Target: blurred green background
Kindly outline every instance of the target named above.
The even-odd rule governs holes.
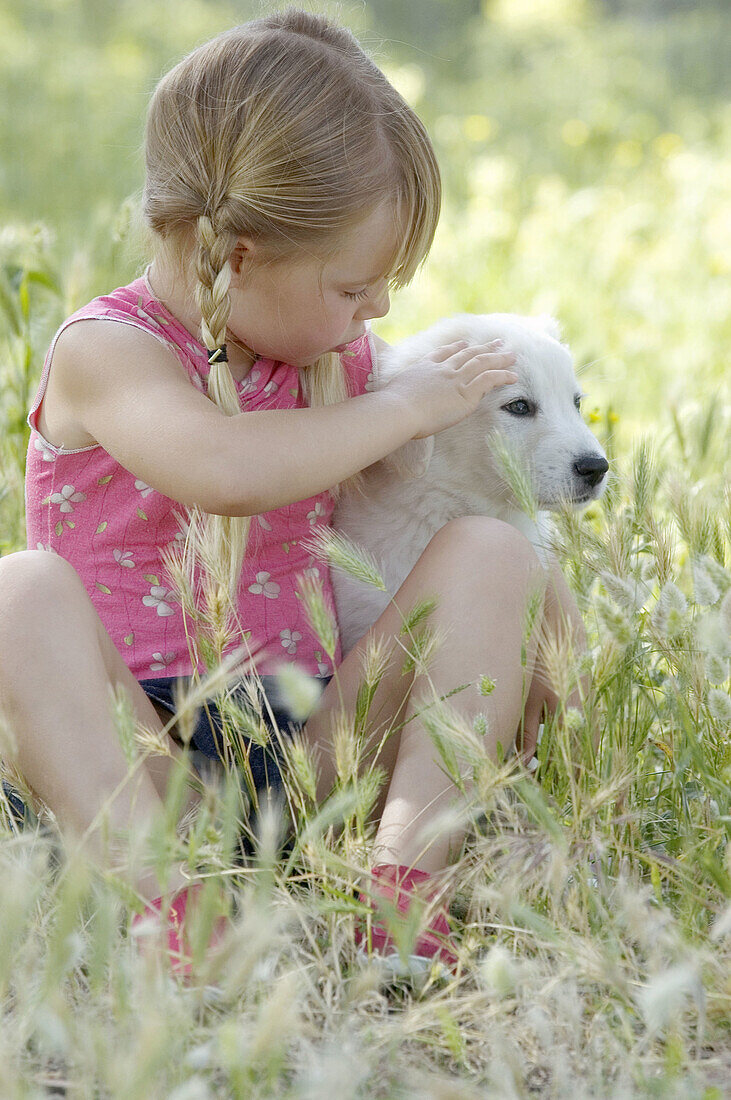
[[[359,4],[306,2],[299,6],[329,14],[348,26],[425,121],[437,149],[446,187],[443,214],[433,251],[413,285],[395,296],[390,314],[376,328],[391,341],[452,312],[550,312],[559,318],[582,375],[586,412],[622,448],[644,427],[674,432],[671,411],[687,416],[713,402],[722,417],[729,402],[726,359],[731,331],[731,113],[728,58],[731,54],[731,7],[723,0],[370,0]],[[222,29],[286,4],[234,3],[227,0],[22,0],[0,2],[0,219],[0,260],[11,284],[23,264],[51,270],[58,278],[60,296],[34,284],[31,318],[34,381],[54,330],[65,315],[95,295],[131,280],[144,262],[133,213],[143,180],[142,131],[147,102],[157,80],[181,56]]]

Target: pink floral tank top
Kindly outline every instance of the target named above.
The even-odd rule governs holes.
[[[55,552],[69,561],[78,572],[106,630],[136,679],[192,674],[192,665],[181,606],[160,557],[160,549],[185,538],[187,508],[138,479],[98,444],[71,450],[52,445],[38,431],[37,416],[46,388],[55,344],[62,330],[76,321],[91,318],[133,325],[146,331],[176,354],[193,385],[206,393],[209,368],[206,349],[154,296],[145,275],[92,301],[66,319],[55,334],[47,354],[37,394],[27,418],[30,431],[25,482],[27,548]],[[264,647],[256,667],[260,674],[273,673],[282,661],[293,662],[316,677],[332,675],[332,664],[307,619],[297,583],[299,575],[320,576],[327,606],[335,615],[329,568],[302,548],[299,542],[320,525],[330,525],[334,503],[328,490],[311,498],[253,517],[238,595],[238,617],[245,628],[242,636],[231,640],[226,653],[245,642],[253,653]],[[238,385],[241,411],[305,407],[297,367],[261,357]],[[341,354],[352,397],[370,389],[373,353],[370,330]],[[343,659],[338,641],[335,666]]]

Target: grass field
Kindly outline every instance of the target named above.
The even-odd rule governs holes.
[[[557,515],[556,550],[586,623],[602,743],[594,753],[582,709],[545,726],[538,779],[492,763],[449,705],[435,712],[446,768],[467,769],[478,792],[465,807],[471,828],[453,872],[457,890],[451,910],[463,963],[457,980],[391,988],[354,958],[356,895],[375,830],[364,823],[377,795],[378,773],[356,777],[361,739],[351,729],[332,798],[315,806],[311,759],[293,752],[285,786],[294,835],[285,844],[276,818],[266,816],[245,860],[235,858],[235,837],[246,830],[251,808],[236,775],[209,793],[187,831],[175,831],[177,788],[147,854],[161,872],[174,861],[228,886],[239,933],[219,968],[200,960],[198,985],[180,990],[145,968],[127,934],[134,901],[120,874],[101,875],[61,845],[51,817],[19,833],[0,798],[0,982],[5,1021],[0,1036],[0,1093],[4,1099],[43,1096],[194,1100],[211,1097],[372,1098],[648,1097],[719,1100],[731,1094],[731,406],[727,359],[731,333],[731,121],[727,69],[731,14],[719,5],[592,4],[571,0],[429,1],[425,31],[416,5],[376,3],[338,10],[427,122],[445,177],[445,206],[434,248],[424,268],[375,329],[391,341],[452,312],[550,312],[559,319],[587,394],[582,410],[612,461],[605,497],[584,512]],[[0,65],[11,89],[0,110],[0,555],[25,547],[23,484],[28,414],[50,338],[63,318],[91,297],[134,278],[143,259],[135,205],[142,181],[141,128],[146,98],[163,70],[204,38],[255,13],[251,6],[197,0],[109,5],[29,0],[19,7],[0,2]],[[131,777],[154,745],[118,708]],[[558,654],[553,678],[569,695],[572,655]],[[0,728],[0,754],[8,767],[14,731]],[[376,653],[363,675],[371,688],[379,677]],[[306,706],[307,682],[288,688]]]

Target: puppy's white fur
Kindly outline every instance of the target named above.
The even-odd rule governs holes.
[[[606,455],[584,422],[575,402],[581,390],[576,380],[570,352],[560,339],[557,321],[547,316],[531,317],[508,314],[463,314],[449,317],[378,355],[369,389],[378,390],[407,365],[421,360],[425,372],[436,366],[426,356],[436,348],[462,338],[476,344],[501,338],[518,359],[513,368],[519,377],[516,383],[499,386],[487,394],[474,412],[455,425],[425,439],[412,440],[364,471],[366,495],[346,495],[336,504],[332,526],[372,553],[381,569],[387,594],[333,567],[332,581],[344,655],[357,643],[389,603],[438,529],[451,519],[467,515],[484,515],[501,519],[515,526],[532,542],[544,564],[548,557],[549,511],[564,499],[579,507],[600,495],[605,484]],[[495,430],[529,472],[539,510],[536,523],[520,508],[487,441]]]

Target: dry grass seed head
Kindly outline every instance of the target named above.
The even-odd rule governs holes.
[[[314,555],[320,560],[327,561],[329,565],[382,591],[386,591],[386,586],[375,558],[370,552],[359,546],[345,534],[330,527],[320,526],[307,538],[300,541],[301,548]]]
[[[574,636],[575,629],[571,621],[564,620],[557,630],[548,625],[544,619],[539,625],[537,659],[534,673],[542,684],[550,689],[563,703],[567,702],[572,693],[581,686],[583,649]]]
[[[360,759],[359,747],[356,742],[350,717],[340,710],[333,717],[332,734],[332,739],[335,757],[337,775],[343,785],[356,778]]]
[[[671,525],[658,520],[653,514],[649,514],[646,521],[646,525],[650,538],[650,544],[654,557],[658,582],[661,588],[668,582],[675,573],[677,547],[676,540]]]
[[[436,628],[432,628],[427,625],[409,635],[408,641],[400,644],[406,655],[401,671],[403,676],[413,670],[416,676],[424,675],[431,682],[428,672],[430,662],[434,656],[452,634],[455,627],[448,625],[442,625]]]
[[[372,687],[378,685],[387,670],[394,653],[395,643],[382,635],[376,635],[369,633],[367,637],[365,649],[361,657],[361,664],[365,684]]]
[[[302,599],[307,620],[329,657],[333,662],[338,638],[338,626],[334,615],[326,604],[324,596],[323,582],[321,577],[301,573],[297,578],[297,586]]]

